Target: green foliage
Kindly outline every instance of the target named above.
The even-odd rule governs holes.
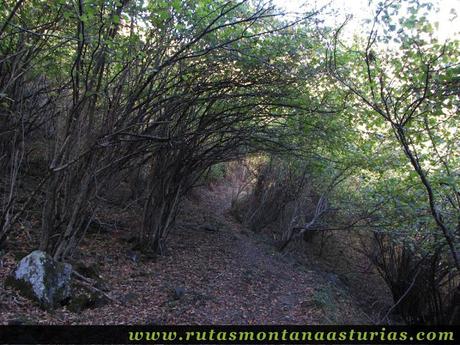
[[[434,25],[427,20],[427,13],[433,8],[430,3],[409,2],[402,8],[401,3],[395,2],[378,8],[378,16],[367,40],[357,41],[350,50],[334,49],[336,76],[344,87],[353,92],[352,103],[361,105],[344,111],[353,123],[358,133],[353,142],[356,146],[352,148],[350,157],[363,163],[358,195],[366,203],[374,204],[384,199],[391,200],[394,206],[388,209],[393,218],[399,219],[401,227],[414,227],[414,232],[419,231],[421,221],[426,231],[436,231],[435,219],[426,216],[428,201],[426,187],[421,181],[422,175],[426,176],[433,190],[438,209],[444,211],[444,220],[453,230],[458,222],[459,204],[452,201],[460,187],[458,183],[459,170],[458,139],[457,130],[460,126],[458,118],[459,107],[456,77],[459,59],[459,41],[438,42],[434,35]],[[403,150],[402,141],[406,141],[409,152]],[[409,155],[414,158],[416,166],[409,159]],[[351,184],[356,187],[358,179]],[[401,14],[404,8],[408,14]]]
[[[31,0],[22,2],[5,1],[0,10],[0,76],[0,133],[14,133],[26,123],[36,130],[47,131],[46,138],[51,178],[47,193],[56,195],[45,211],[64,213],[50,216],[50,229],[58,231],[60,226],[82,230],[84,220],[91,208],[88,200],[77,203],[64,193],[96,195],[96,185],[111,175],[104,169],[121,160],[119,171],[139,162],[130,159],[134,156],[151,171],[151,202],[171,198],[152,210],[171,210],[180,193],[209,172],[208,179],[218,179],[224,176],[223,162],[255,153],[277,154],[284,161],[279,165],[299,178],[308,166],[309,183],[321,193],[326,192],[344,218],[361,219],[355,223],[381,232],[396,233],[396,242],[416,248],[422,254],[447,243],[453,253],[459,246],[460,182],[459,128],[460,40],[440,42],[436,35],[437,25],[429,20],[434,4],[414,0],[378,2],[374,19],[369,19],[369,32],[357,36],[350,42],[342,41],[340,31],[304,20],[294,23],[278,16],[276,8],[262,3],[249,1],[177,0],[89,0],[76,2]],[[52,106],[37,109],[51,118],[41,121],[36,117],[24,119],[22,106],[27,98],[20,91],[37,88],[36,98]],[[4,149],[11,140],[0,138],[0,157],[17,157]],[[156,218],[169,226],[174,216],[165,212]],[[88,177],[90,167],[98,173]],[[38,80],[44,84],[39,87],[31,84]]]
[[[204,177],[205,182],[210,183],[217,182],[225,178],[227,174],[228,166],[224,163],[220,163],[214,165],[210,167]]]

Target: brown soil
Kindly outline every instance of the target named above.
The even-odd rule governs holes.
[[[34,303],[18,295],[16,291],[3,286],[6,277],[13,269],[19,258],[33,248],[33,243],[24,230],[19,229],[14,242],[0,260],[0,325],[14,322],[50,324],[286,324],[369,323],[368,319],[350,295],[347,290],[314,268],[306,266],[293,257],[276,251],[271,239],[265,235],[252,233],[234,220],[228,211],[237,188],[233,181],[226,180],[214,186],[194,191],[195,196],[185,201],[175,229],[168,240],[168,250],[166,255],[155,259],[133,259],[127,239],[139,224],[137,211],[106,210],[106,218],[124,219],[119,225],[110,227],[108,231],[92,233],[85,239],[75,260],[97,268],[102,279],[109,288],[108,293],[116,302],[111,302],[104,306],[75,313],[64,306],[52,312],[43,311]]]

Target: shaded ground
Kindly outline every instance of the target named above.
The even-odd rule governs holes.
[[[128,251],[127,235],[138,226],[138,221],[132,213],[126,211],[123,226],[113,227],[108,231],[92,233],[83,243],[79,260],[98,268],[100,275],[110,288],[108,294],[118,301],[95,309],[87,309],[79,313],[70,312],[65,306],[51,313],[40,310],[36,305],[20,296],[14,291],[0,286],[0,323],[5,324],[14,321],[37,323],[74,324],[251,324],[310,324],[333,323],[364,323],[368,321],[344,288],[320,272],[307,268],[292,257],[277,252],[267,236],[252,233],[233,220],[227,211],[237,187],[228,180],[195,193],[196,197],[186,201],[175,231],[170,235],[168,255],[152,260],[138,259],[135,252]],[[10,272],[21,255],[8,252],[1,257],[0,278],[3,283],[6,275]]]

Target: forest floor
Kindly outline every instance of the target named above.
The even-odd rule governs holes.
[[[115,300],[99,307],[72,313],[66,305],[51,312],[45,311],[13,290],[4,286],[5,277],[11,272],[21,257],[33,248],[27,234],[18,235],[17,242],[30,243],[31,249],[23,244],[22,251],[7,251],[0,259],[0,324],[14,323],[67,324],[281,324],[338,324],[369,323],[369,319],[351,295],[347,287],[337,281],[334,277],[304,263],[291,255],[277,251],[272,240],[266,235],[250,231],[236,221],[229,212],[236,186],[226,180],[209,187],[203,187],[186,200],[177,225],[167,241],[168,249],[166,255],[152,259],[139,258],[136,252],[128,250],[130,233],[139,225],[139,218],[129,210],[117,211],[117,225],[92,231],[83,242],[75,260],[95,269],[108,288],[107,293]],[[114,214],[114,210],[107,210],[108,218]]]

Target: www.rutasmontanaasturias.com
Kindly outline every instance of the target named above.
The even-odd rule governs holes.
[[[286,329],[279,331],[217,331],[213,329],[202,331],[186,331],[182,332],[172,331],[156,331],[152,332],[144,331],[130,331],[128,337],[130,341],[160,341],[164,342],[213,341],[233,341],[237,342],[246,341],[329,341],[383,341],[450,341],[454,342],[454,333],[450,331],[420,331],[412,334],[407,331],[387,331],[383,326],[380,331],[356,331],[352,329],[345,331],[290,331]]]

